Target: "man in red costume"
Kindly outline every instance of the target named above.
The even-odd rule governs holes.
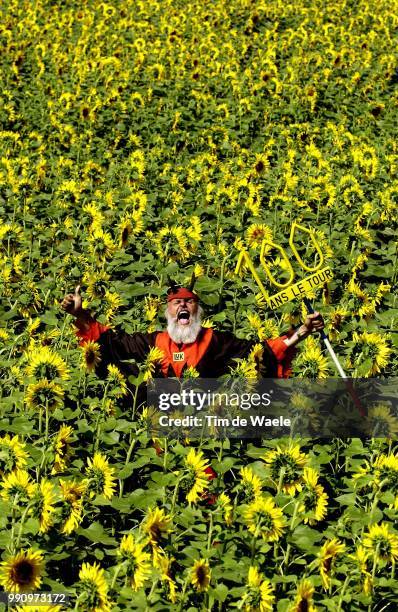
[[[101,361],[95,371],[101,377],[107,376],[107,366],[111,363],[117,365],[123,374],[136,376],[138,372],[137,366],[127,360],[133,360],[138,363],[144,361],[151,348],[155,346],[163,350],[164,358],[155,374],[156,377],[181,377],[186,368],[194,366],[202,378],[216,378],[229,372],[236,363],[235,358],[247,358],[256,342],[238,338],[230,332],[222,332],[201,326],[203,311],[197,294],[190,288],[173,285],[168,291],[166,312],[167,330],[148,333],[136,332],[132,334],[113,330],[95,320],[90,313],[82,308],[82,299],[80,293],[80,286],[76,287],[75,293],[66,295],[60,306],[75,318],[76,332],[81,345],[88,341],[94,341],[99,344],[101,352]],[[307,316],[304,324],[290,334],[263,343],[263,355],[259,366],[261,375],[265,377],[288,377],[291,372],[290,365],[295,352],[295,345],[310,334],[322,330],[325,324],[318,312]]]

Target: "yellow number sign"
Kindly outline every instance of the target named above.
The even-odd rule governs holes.
[[[294,273],[293,268],[287,254],[281,246],[273,242],[265,240],[262,243],[260,253],[260,261],[268,278],[272,284],[282,290],[270,297],[265,288],[247,251],[242,250],[239,255],[235,271],[238,274],[242,268],[243,262],[247,265],[261,292],[266,299],[269,307],[273,310],[284,304],[297,298],[304,297],[333,278],[333,274],[331,268],[327,267],[320,269],[324,261],[324,256],[316,239],[314,232],[294,222],[292,225],[289,240],[289,244],[293,253],[301,268],[312,273],[311,275],[294,284],[293,285]],[[319,256],[319,262],[312,268],[305,264],[298,252],[294,244],[294,233],[298,229],[308,234]],[[283,283],[278,282],[275,278],[266,262],[265,257],[266,249],[270,246],[277,249],[285,262],[289,276],[288,280]]]

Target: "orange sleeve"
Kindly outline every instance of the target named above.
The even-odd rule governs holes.
[[[287,334],[282,336],[274,339],[267,340],[267,343],[271,349],[275,356],[277,360],[277,374],[278,378],[289,378],[292,372],[291,367],[292,361],[297,351],[296,351],[295,347],[289,347],[284,343],[284,339],[288,338]]]
[[[99,338],[101,334],[109,328],[109,327],[100,323],[96,321],[91,321],[89,324],[90,328],[86,331],[76,329],[76,334],[78,338],[80,338],[79,344],[80,346],[84,345],[86,341],[91,341],[95,342]]]

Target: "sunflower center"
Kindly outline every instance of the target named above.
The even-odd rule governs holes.
[[[21,585],[30,585],[34,576],[34,569],[31,563],[25,560],[16,564],[16,566],[12,570],[12,579],[14,583]]]
[[[309,608],[307,599],[301,599],[297,606],[297,612],[308,612]]]
[[[199,566],[196,571],[196,576],[198,583],[200,586],[204,586],[206,583],[207,575],[205,567]]]
[[[89,365],[91,365],[95,363],[95,359],[96,355],[95,351],[92,349],[88,349],[86,352],[85,357],[86,363]]]

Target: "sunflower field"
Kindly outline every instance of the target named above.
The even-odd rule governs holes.
[[[397,348],[398,58],[398,4],[387,0],[290,0],[190,0],[2,0],[0,8],[1,57],[0,130],[0,584],[3,590],[21,596],[14,611],[67,610],[62,604],[35,605],[28,593],[66,593],[71,609],[88,612],[229,610],[293,612],[334,611],[393,612],[398,606],[398,528],[398,423],[388,402],[370,408],[380,436],[368,439],[182,440],[153,439],[147,432],[150,409],[139,404],[116,364],[102,380],[93,372],[99,357],[96,343],[79,344],[72,318],[59,307],[64,296],[80,284],[84,304],[102,323],[131,332],[164,329],[164,299],[168,275],[187,284],[193,272],[206,316],[205,325],[264,343],[306,318],[305,304],[295,300],[272,312],[247,268],[235,274],[236,261],[243,248],[249,253],[271,295],[274,291],[257,262],[263,238],[286,247],[292,221],[314,229],[334,279],[312,295],[313,306],[322,312],[331,341],[347,374],[354,378],[393,378],[397,369]],[[300,344],[292,376],[324,379],[337,374],[318,337],[312,336]],[[130,383],[135,387],[152,376],[158,355],[153,352]],[[268,253],[275,274],[284,279],[285,261],[274,251]],[[234,374],[244,376],[251,364],[239,363]],[[296,408],[310,415],[312,407],[302,400]]]

